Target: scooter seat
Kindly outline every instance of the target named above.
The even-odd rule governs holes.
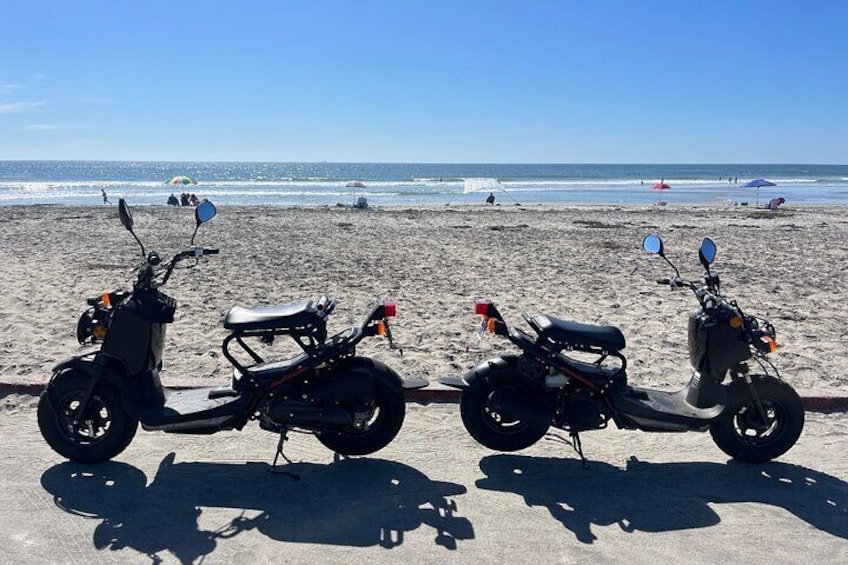
[[[280,330],[301,328],[319,323],[322,319],[322,311],[318,309],[315,302],[309,300],[277,306],[269,307],[248,308],[237,306],[230,309],[226,315],[224,322],[224,328],[235,331],[260,330]]]
[[[532,319],[533,323],[538,329],[540,336],[558,343],[563,343],[574,346],[597,347],[610,351],[618,351],[625,348],[625,338],[620,329],[613,326],[599,326],[567,321],[543,314],[536,316]]]

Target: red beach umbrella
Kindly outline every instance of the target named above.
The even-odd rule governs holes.
[[[656,191],[661,195],[662,191],[667,190],[671,188],[671,186],[664,182],[660,182],[653,185],[652,189]],[[657,205],[662,204],[662,201],[660,196],[658,199]]]

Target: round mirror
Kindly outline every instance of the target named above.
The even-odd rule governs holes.
[[[118,208],[120,220],[122,224],[126,229],[131,231],[133,227],[133,220],[128,206],[124,198],[119,198]]]
[[[216,216],[217,210],[213,203],[207,200],[203,200],[195,209],[196,221],[198,226],[210,220]]]
[[[705,267],[711,264],[715,260],[716,252],[716,244],[709,238],[704,238],[699,249],[699,254],[701,262]]]
[[[642,246],[644,250],[650,253],[662,255],[663,253],[663,244],[661,238],[655,234],[649,234],[643,239]]]

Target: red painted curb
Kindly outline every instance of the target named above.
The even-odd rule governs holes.
[[[32,384],[0,383],[0,398],[12,394],[23,394],[37,396],[44,390],[45,385],[41,384]]]
[[[405,396],[408,401],[423,403],[444,403],[459,402],[462,391],[457,389],[435,388],[426,387],[422,389],[405,390]]]
[[[802,402],[804,406],[805,410],[817,412],[825,412],[848,411],[848,398],[844,397],[802,397]]]
[[[405,395],[407,401],[425,404],[434,403],[453,403],[458,402],[461,396],[461,390],[455,389],[426,387],[422,389],[406,390]],[[809,397],[801,397],[805,410],[815,412],[837,412],[848,411],[848,397],[830,397],[813,396]],[[43,391],[45,384],[0,383],[0,398],[12,394],[23,394],[37,396]],[[177,387],[168,387],[178,389],[193,388],[191,387]]]

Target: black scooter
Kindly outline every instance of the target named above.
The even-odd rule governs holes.
[[[709,270],[717,251],[712,239],[704,239],[698,254],[706,272],[703,286],[681,278],[676,267],[665,257],[662,240],[651,234],[643,240],[643,249],[664,258],[674,269],[676,276],[656,281],[672,288],[690,288],[698,300],[699,308],[689,317],[688,340],[690,362],[695,370],[687,386],[675,393],[628,386],[626,372],[625,339],[619,328],[569,322],[544,314],[524,317],[536,336],[507,324],[492,301],[478,300],[475,312],[483,316],[483,328],[507,338],[522,351],[521,355],[505,354],[482,363],[461,378],[447,377],[440,380],[443,384],[463,389],[460,412],[466,429],[479,443],[497,451],[514,451],[533,445],[546,434],[550,425],[570,432],[572,446],[583,459],[579,432],[605,428],[610,420],[619,428],[658,432],[709,431],[718,447],[733,458],[748,462],[764,462],[780,456],[795,444],[804,426],[804,411],[798,394],[779,378],[778,371],[765,355],[776,350],[774,327],[768,321],[743,312],[739,305],[721,294],[719,276]],[[753,358],[765,374],[753,374],[746,362]]]
[[[231,332],[223,343],[223,354],[234,366],[232,383],[224,387],[177,390],[164,389],[159,378],[166,327],[173,321],[177,301],[161,292],[178,263],[198,264],[201,257],[218,254],[218,250],[193,245],[198,227],[216,216],[216,207],[206,200],[196,207],[196,225],[190,247],[164,264],[155,250],[147,253],[133,230],[133,220],[125,200],[118,201],[120,221],[141,246],[143,260],[132,290],[117,290],[89,300],[90,308],[81,316],[76,330],[79,341],[93,347],[57,365],[38,405],[38,422],[43,437],[57,453],[77,462],[97,462],[111,459],[123,451],[134,437],[139,421],[144,429],[187,434],[211,434],[223,430],[241,429],[249,420],[257,420],[263,429],[280,434],[274,466],[290,429],[313,431],[324,445],[342,455],[365,455],[379,450],[392,441],[401,428],[405,414],[404,389],[426,387],[427,381],[404,382],[394,371],[378,361],[354,355],[356,346],[365,336],[386,335],[394,348],[387,319],[396,314],[395,303],[378,301],[362,324],[327,338],[327,320],[337,303],[329,297],[273,307],[255,308],[233,307],[226,315],[223,326]],[[244,339],[257,338],[269,343],[282,334],[292,337],[304,352],[289,359],[267,363]],[[241,363],[229,349],[235,341],[253,362]]]

